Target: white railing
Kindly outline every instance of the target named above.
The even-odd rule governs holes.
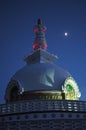
[[[42,111],[65,111],[69,112],[67,111],[80,112],[86,112],[86,102],[84,101],[78,101],[62,100],[27,100],[25,101],[19,101],[11,103],[3,104],[0,105],[0,115],[5,114],[10,114],[17,113],[22,112],[20,113],[25,112],[33,112],[37,111],[35,112],[39,111],[37,112]]]

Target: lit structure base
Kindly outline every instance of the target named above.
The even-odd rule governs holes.
[[[4,104],[0,105],[0,130],[37,130],[58,130],[85,130],[86,128],[86,103],[85,101],[81,101],[59,100],[29,100],[25,101],[20,101],[15,103],[15,102],[7,104]]]

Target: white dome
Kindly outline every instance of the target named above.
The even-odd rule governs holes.
[[[71,75],[66,71],[58,66],[52,63],[53,64],[49,63],[37,63],[35,64],[27,65],[21,69],[17,72],[15,74],[12,78],[12,80],[14,80],[18,82],[20,86],[20,88],[23,88],[25,92],[26,91],[39,90],[61,90],[62,85],[64,84],[64,80]]]

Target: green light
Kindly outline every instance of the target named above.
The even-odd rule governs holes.
[[[72,86],[68,84],[66,88],[67,88],[68,91],[72,91],[73,89],[73,87]]]

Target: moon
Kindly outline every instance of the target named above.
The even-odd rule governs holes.
[[[68,33],[66,32],[63,34],[66,36],[68,36]]]

